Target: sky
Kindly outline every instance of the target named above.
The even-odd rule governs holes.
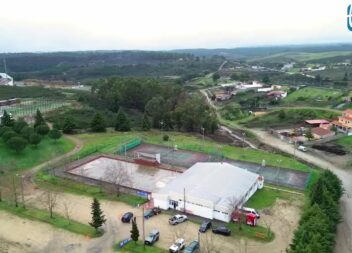
[[[96,50],[116,50],[125,49],[162,50],[188,48],[232,48],[237,47],[294,44],[305,44],[345,42],[352,42],[352,32],[348,31],[346,23],[348,5],[352,4],[352,0],[218,0],[214,1],[198,0],[48,0],[0,0],[0,52],[26,52]]]

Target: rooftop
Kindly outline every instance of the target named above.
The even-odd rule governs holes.
[[[327,120],[323,119],[316,119],[312,120],[306,120],[304,121],[308,124],[327,124],[331,123]]]
[[[182,197],[185,191],[187,199],[192,201],[196,200],[213,207],[222,209],[223,210],[229,208],[233,201],[235,200],[239,203],[246,194],[257,181],[259,175],[228,163],[217,163],[205,162],[203,163],[197,163],[173,180],[163,188],[156,192],[156,194],[165,194],[174,195]]]

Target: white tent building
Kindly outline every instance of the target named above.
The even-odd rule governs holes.
[[[5,73],[0,73],[0,85],[13,86],[14,84],[13,78],[7,74]]]
[[[185,209],[187,213],[193,214],[199,216],[210,219],[214,219],[229,222],[235,207],[240,207],[259,189],[263,187],[263,178],[257,174],[227,163],[212,163],[197,163],[172,181],[165,187],[152,194],[154,205],[166,210],[170,208],[182,211]]]

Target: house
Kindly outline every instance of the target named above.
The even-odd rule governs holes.
[[[324,119],[315,119],[311,120],[305,120],[305,123],[311,127],[320,127],[322,125],[326,124],[330,124],[330,122]]]
[[[336,127],[337,131],[349,134],[350,133],[352,133],[352,109],[348,109],[344,111],[342,115],[338,117],[338,120],[332,122],[333,126]]]
[[[222,221],[229,222],[232,214],[235,209],[241,207],[257,190],[262,188],[264,183],[263,177],[236,166],[226,163],[199,162],[174,179],[164,187],[151,194],[155,205],[162,209],[172,209],[182,211],[209,219],[216,219]]]
[[[5,73],[0,73],[0,87],[1,85],[8,86],[12,86],[14,85],[13,78]]]
[[[272,91],[267,93],[266,95],[270,98],[276,100],[280,100],[286,97],[287,97],[287,92],[278,90],[279,91]]]
[[[315,139],[322,139],[334,136],[335,134],[335,132],[331,131],[331,130],[320,127],[316,127],[311,129],[312,133],[312,134]]]

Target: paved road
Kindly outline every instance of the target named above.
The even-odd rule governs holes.
[[[339,224],[336,238],[336,242],[335,253],[352,253],[352,185],[352,172],[344,170],[329,162],[318,157],[312,155],[306,152],[303,152],[296,150],[295,155],[299,158],[309,163],[317,166],[324,169],[329,169],[332,171],[342,180],[345,191],[345,193],[341,200],[340,206],[342,215],[344,220]],[[294,151],[293,146],[289,144],[278,139],[266,132],[261,130],[256,129],[251,131],[256,134],[257,138],[262,142],[266,144],[282,151],[293,155]]]

